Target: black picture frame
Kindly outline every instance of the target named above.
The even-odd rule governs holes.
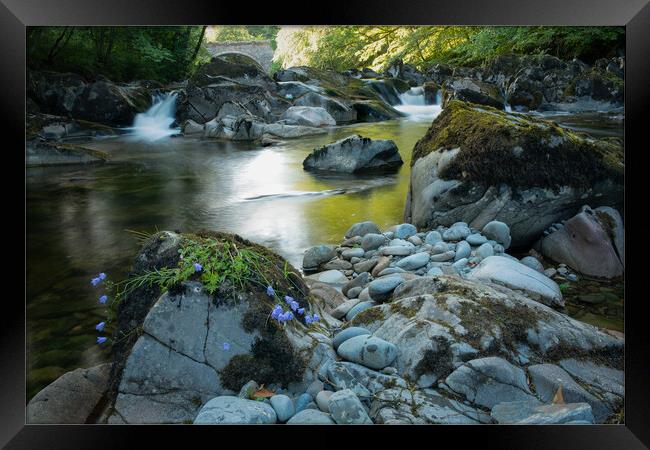
[[[134,25],[227,24],[362,24],[551,25],[624,25],[626,29],[625,129],[626,171],[625,217],[628,241],[640,247],[645,243],[636,241],[636,230],[643,226],[644,195],[641,155],[649,147],[647,138],[650,68],[650,6],[647,0],[475,0],[395,1],[354,2],[337,0],[296,4],[275,2],[238,4],[192,0],[106,0],[0,0],[1,85],[3,89],[0,107],[5,143],[2,184],[5,201],[5,261],[17,274],[6,274],[0,332],[1,361],[0,366],[0,444],[9,448],[133,448],[141,438],[148,439],[154,436],[167,444],[202,445],[195,434],[202,434],[206,443],[225,444],[225,434],[236,434],[255,445],[277,444],[294,446],[328,443],[334,445],[335,434],[347,434],[345,438],[362,437],[366,446],[375,440],[379,443],[403,433],[406,445],[416,445],[421,438],[431,445],[454,445],[470,443],[493,448],[543,449],[556,448],[588,449],[643,448],[650,442],[650,407],[648,331],[647,316],[642,312],[648,296],[643,290],[645,268],[634,259],[640,252],[629,245],[626,281],[625,333],[626,337],[625,371],[626,387],[625,425],[561,426],[416,426],[343,427],[293,427],[289,433],[284,427],[244,426],[198,427],[189,426],[25,425],[25,320],[24,289],[20,282],[25,247],[9,250],[8,242],[19,242],[16,236],[25,232],[25,190],[20,188],[20,176],[15,176],[24,165],[25,114],[25,27],[31,25]]]

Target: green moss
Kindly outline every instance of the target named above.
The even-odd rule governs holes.
[[[414,146],[412,163],[434,151],[445,151],[455,148],[460,148],[458,155],[438,173],[442,179],[458,179],[488,185],[506,184],[523,187],[555,187],[564,186],[591,187],[595,182],[610,178],[621,183],[623,179],[623,152],[621,147],[612,142],[590,140],[576,133],[562,128],[553,122],[525,116],[509,114],[490,107],[480,107],[453,100],[434,121],[424,137]],[[517,146],[523,150],[517,157],[514,150]]]
[[[385,320],[385,314],[381,306],[374,306],[363,311],[357,314],[349,323],[353,326],[366,324],[370,324],[376,322],[381,322]]]
[[[404,301],[398,301],[390,303],[390,311],[393,313],[399,313],[407,318],[411,318],[415,316],[420,310],[424,301],[423,297],[419,296],[414,299],[411,299],[408,303]]]
[[[422,358],[414,368],[414,371],[417,377],[426,374],[434,374],[438,379],[445,378],[455,369],[452,363],[453,355],[447,340],[441,336],[437,336],[432,339],[432,348],[425,351]]]

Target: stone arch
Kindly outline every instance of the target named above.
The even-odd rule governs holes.
[[[256,62],[268,73],[272,63],[274,52],[269,41],[243,41],[241,42],[221,42],[208,44],[207,48],[211,56],[220,56],[228,54],[237,54],[246,56],[252,59]]]

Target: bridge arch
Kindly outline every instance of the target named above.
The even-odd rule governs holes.
[[[228,54],[238,54],[246,56],[252,59],[256,62],[268,73],[272,63],[274,52],[270,45],[270,41],[244,41],[240,42],[225,42],[211,43],[206,46],[212,57]]]

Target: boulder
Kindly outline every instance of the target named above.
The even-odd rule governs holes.
[[[356,122],[376,122],[394,119],[404,116],[404,114],[398,111],[389,105],[377,100],[359,100],[352,102],[351,107],[356,111]]]
[[[348,137],[316,149],[304,160],[303,165],[304,169],[310,171],[318,171],[352,173],[357,173],[388,170],[394,170],[400,167],[403,163],[395,143],[390,140],[373,140],[356,135]]]
[[[460,78],[446,81],[443,87],[443,109],[452,101],[455,100],[493,107],[493,108],[504,109],[505,105],[505,101],[499,90],[495,85],[468,78]]]
[[[533,244],[551,224],[570,218],[583,204],[620,206],[623,199],[623,154],[621,146],[612,142],[591,139],[562,128],[552,122],[521,115],[510,114],[486,107],[478,107],[459,102],[451,102],[433,122],[427,133],[416,145],[413,151],[410,185],[406,203],[405,220],[420,228],[430,229],[438,225],[450,226],[459,221],[466,222],[471,228],[482,229],[487,223],[496,220],[510,225],[511,245],[516,247]]]
[[[330,415],[321,411],[316,410],[312,409],[306,409],[299,412],[290,419],[286,424],[296,424],[319,425],[324,425],[335,424]]]
[[[355,236],[359,236],[364,237],[365,235],[370,233],[375,234],[381,234],[381,231],[378,226],[374,223],[370,221],[365,221],[354,224],[349,228],[345,234],[345,238],[350,238]]]
[[[117,332],[120,336],[137,327],[141,327],[141,334],[132,334],[114,347],[117,368],[111,376],[115,383],[110,404],[113,412],[108,421],[119,420],[128,423],[181,423],[194,420],[201,405],[228,392],[238,392],[246,381],[255,379],[259,384],[285,386],[313,381],[323,361],[334,356],[331,347],[310,334],[302,322],[297,320],[282,324],[268,317],[272,309],[286,295],[292,296],[301,307],[311,310],[317,306],[308,304],[308,290],[298,272],[281,258],[263,247],[233,235],[210,232],[189,235],[161,232],[151,237],[144,245],[134,264],[133,275],[157,269],[178,267],[180,250],[188,245],[203,245],[215,252],[223,246],[253,253],[264,261],[264,278],[272,281],[277,299],[269,296],[266,289],[258,285],[236,287],[225,280],[215,292],[198,279],[182,281],[161,294],[157,287],[136,290],[128,294],[118,310]],[[227,414],[223,420],[241,420]],[[249,277],[260,277],[258,273],[250,273]]]
[[[542,273],[523,264],[514,259],[507,258],[502,256],[488,256],[479,263],[472,271],[469,276],[471,279],[487,281],[503,285],[511,289],[521,291],[531,298],[553,307],[559,307],[564,306],[564,301],[558,285],[552,280]]]
[[[382,369],[388,366],[394,361],[397,356],[397,348],[392,344],[377,337],[365,335],[358,335],[345,341],[338,347],[337,352],[344,359],[361,364],[372,369]]]
[[[352,122],[357,119],[357,114],[356,110],[342,101],[317,92],[310,92],[295,100],[294,105],[298,106],[317,107],[324,108],[336,122],[338,124]]]
[[[96,411],[109,387],[110,364],[103,364],[87,369],[79,369],[66,373],[37,393],[28,403],[26,409],[26,424],[77,424],[94,423],[97,418]]]
[[[303,257],[303,269],[308,271],[311,270],[317,270],[320,265],[325,263],[329,261],[335,257],[336,253],[333,248],[325,245],[320,245],[309,248],[305,251]]]
[[[324,108],[320,107],[298,106],[289,107],[282,115],[280,119],[291,125],[302,125],[314,127],[327,126],[331,126],[336,125],[336,121],[332,117]]]
[[[202,406],[198,414],[194,420],[193,424],[274,424],[277,420],[276,412],[272,406],[263,402],[238,398],[231,396],[220,396],[212,399]]]
[[[215,80],[221,80],[225,79],[235,81],[242,84],[264,87],[266,89],[273,89],[275,84],[273,80],[268,76],[263,68],[253,59],[241,54],[229,54],[231,55],[213,57],[210,61],[198,67],[187,83],[191,86],[204,87],[215,83]]]
[[[564,263],[573,269],[586,275],[607,278],[613,278],[623,275],[624,269],[624,234],[622,220],[617,211],[611,208],[604,209],[584,207],[582,211],[567,221],[564,226],[541,239],[539,246],[540,252],[546,257],[560,263]]]

